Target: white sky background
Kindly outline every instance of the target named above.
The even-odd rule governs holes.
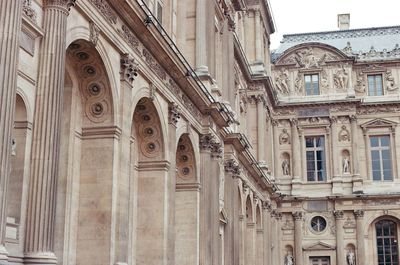
[[[301,33],[308,32],[337,30],[337,14],[346,13],[350,13],[350,29],[373,27],[400,25],[400,0],[269,0],[271,5],[273,15],[275,21],[276,31],[271,37],[271,49],[276,49],[279,45],[283,34]]]

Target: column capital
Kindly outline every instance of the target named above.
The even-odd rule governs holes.
[[[223,157],[223,148],[221,143],[216,142],[212,144],[211,149],[211,154],[212,158],[216,158],[219,159]]]
[[[303,212],[301,211],[296,211],[292,213],[292,215],[295,221],[301,221],[303,217]]]
[[[44,7],[54,7],[58,8],[65,9],[66,12],[68,12],[72,6],[73,7],[75,4],[76,0],[45,0],[43,1]]]
[[[335,210],[334,212],[333,210],[333,214],[335,218],[335,219],[340,220],[338,219],[343,219],[344,215],[344,211],[342,210]]]
[[[202,150],[211,150],[212,147],[214,142],[215,142],[214,137],[213,135],[209,133],[210,134],[204,134],[200,135],[199,146],[201,151]]]
[[[120,74],[121,81],[125,81],[132,85],[132,83],[137,75],[138,75],[138,65],[135,61],[131,56],[131,55],[127,53],[122,55],[120,61],[121,65]]]
[[[240,167],[237,161],[233,159],[229,159],[225,161],[224,166],[225,171],[232,174],[234,177],[238,177],[240,174]]]
[[[173,102],[169,104],[169,124],[170,124],[176,127],[177,123],[179,120],[181,116],[180,109],[178,105],[175,103]]]
[[[331,124],[336,124],[338,120],[339,119],[335,116],[332,116],[330,117],[329,118]]]
[[[265,211],[266,210],[270,212],[272,211],[272,206],[271,202],[267,201],[263,201],[262,203],[262,207]]]
[[[356,123],[357,122],[357,118],[356,115],[350,115],[349,118],[352,123]]]
[[[291,118],[290,121],[291,125],[294,126],[298,126],[298,119],[296,118]]]
[[[354,214],[357,220],[358,219],[362,219],[364,216],[364,210],[354,210]]]

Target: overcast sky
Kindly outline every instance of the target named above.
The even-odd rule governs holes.
[[[279,45],[283,34],[323,31],[337,30],[337,14],[344,13],[350,13],[350,29],[361,28],[400,25],[400,0],[268,0],[270,1],[275,22],[276,31],[271,37],[271,49],[276,49]]]

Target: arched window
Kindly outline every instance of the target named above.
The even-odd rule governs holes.
[[[377,222],[375,226],[376,231],[377,247],[378,265],[399,265],[398,244],[397,231],[397,227],[396,223],[390,220],[382,220]]]

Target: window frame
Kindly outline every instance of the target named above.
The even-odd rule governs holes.
[[[308,136],[304,136],[305,158],[306,167],[305,165],[306,177],[306,179],[308,183],[322,183],[327,181],[327,172],[328,174],[327,165],[327,160],[326,162],[327,154],[326,143],[327,139],[325,135],[306,135]],[[313,173],[313,180],[310,180],[309,177],[308,172],[310,172],[308,169],[308,163],[307,152],[313,152],[314,170],[312,171]],[[318,151],[322,151],[322,169],[318,170],[318,157],[317,152],[320,152]],[[313,147],[307,147],[307,139],[309,138],[313,138]],[[316,139],[318,138],[322,138],[324,143],[320,146],[316,146]],[[321,180],[319,180],[318,175],[318,174],[319,170],[322,174],[321,176]]]
[[[371,172],[371,178],[373,182],[390,182],[394,181],[393,158],[392,151],[393,153],[392,146],[392,142],[391,135],[389,134],[372,134],[368,136],[369,144],[369,151],[371,166],[370,164]],[[384,165],[383,160],[383,154],[382,156],[383,151],[388,151],[390,160],[390,168],[389,166],[391,177],[390,175],[390,179],[385,179],[385,175],[384,174],[385,170],[383,166]],[[373,154],[374,150],[375,152],[377,151],[379,155],[379,165],[380,179],[375,179],[374,176],[374,171],[379,171],[375,169],[374,170],[374,165]],[[382,141],[380,140],[384,137],[387,137],[389,142],[387,146],[382,146]],[[372,139],[377,137],[378,141],[378,146],[372,146]]]
[[[320,95],[320,74],[318,73],[313,72],[309,73],[304,73],[303,76],[304,87],[305,95],[308,96],[316,96]],[[314,92],[311,94],[308,94],[307,85],[306,77],[310,77],[310,81],[311,87],[310,91]],[[315,77],[317,78],[316,82],[317,86],[317,93],[314,93],[315,91],[315,87],[313,87],[314,81],[313,77]]]
[[[384,218],[381,218],[377,220],[373,223],[373,228],[374,242],[373,242],[375,250],[375,259],[377,263],[377,264],[390,265],[399,265],[400,263],[400,251],[398,242],[399,230],[399,225],[397,221],[392,218],[388,217]],[[385,262],[385,260],[384,259],[384,263],[379,263],[379,239],[383,240],[382,241],[382,249],[383,257],[387,257],[384,254],[386,249],[384,248],[385,244],[385,239],[389,240],[389,244],[391,247],[393,243],[397,243],[397,253],[394,254],[396,256],[397,254],[397,259],[395,263],[393,262]],[[377,225],[382,222],[390,222],[394,224],[394,234],[392,237],[389,233],[389,235],[386,235],[378,236],[378,232]],[[393,249],[394,248],[390,249],[390,253],[391,257],[393,257]],[[393,242],[391,240],[392,238]]]
[[[383,96],[385,95],[383,74],[381,73],[368,73],[367,76],[367,86],[368,90],[367,92],[368,96]],[[370,76],[374,78],[374,91],[373,89],[374,94],[371,94],[370,80]],[[381,94],[378,94],[377,85],[378,84],[377,81],[376,77],[380,76],[380,84]]]

